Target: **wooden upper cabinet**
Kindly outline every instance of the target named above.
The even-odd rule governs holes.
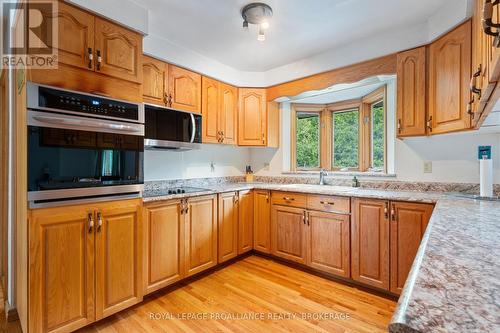
[[[43,209],[32,211],[29,223],[29,319],[29,332],[68,332],[76,330],[94,321],[94,232],[89,227],[89,220],[94,219],[93,210],[81,206]]]
[[[339,276],[349,278],[350,276],[350,219],[349,215],[342,215],[331,213],[310,211],[308,213],[307,222],[309,230],[308,253],[307,265],[314,268]]]
[[[397,54],[397,137],[414,136],[421,136],[426,134],[426,46],[414,49]]]
[[[221,263],[238,256],[238,196],[237,192],[219,193],[218,216],[218,262]]]
[[[260,89],[240,88],[239,93],[238,131],[238,145],[243,146],[267,146],[267,112],[266,89]]]
[[[238,88],[224,83],[220,83],[219,88],[219,108],[220,112],[219,119],[219,126],[221,133],[222,131],[223,144],[236,144],[237,140],[237,126],[238,104]]]
[[[176,200],[163,203],[156,203],[148,205],[144,208],[144,239],[146,252],[144,257],[145,259],[144,270],[145,293],[149,293],[169,285],[183,278],[184,266],[184,221],[179,200]]]
[[[390,231],[391,235],[390,254],[391,259],[390,270],[390,291],[397,294],[401,293],[419,247],[433,210],[433,205],[425,204],[402,202],[393,202],[391,205],[391,222]]]
[[[138,34],[120,26],[97,17],[95,19],[95,67],[96,71],[104,74],[133,82],[142,83],[142,35]]]
[[[96,320],[103,318],[120,311],[142,301],[143,288],[142,279],[142,239],[141,206],[141,200],[130,200],[128,201],[120,201],[99,205],[96,214],[96,239]]]
[[[271,215],[270,192],[266,190],[254,190],[254,249],[260,252],[269,253],[271,252]]]
[[[382,289],[389,290],[389,207],[389,202],[380,200],[352,198],[351,244],[351,264],[352,278],[356,281]]]
[[[169,80],[168,84],[169,94],[169,99],[171,100],[170,107],[181,110],[199,113],[201,113],[201,75],[179,67],[173,65],[169,65]]]
[[[94,70],[94,65],[89,56],[90,54],[95,52],[94,47],[94,28],[95,18],[92,14],[76,8],[63,2],[58,2],[57,7],[57,12],[50,13],[42,12],[44,21],[53,21],[53,26],[57,19],[58,35],[57,47],[56,49],[59,63],[73,66],[84,69]]]
[[[154,58],[146,56],[143,56],[142,66],[143,74],[143,98],[144,102],[155,104],[163,106],[167,104],[168,98],[167,100],[168,68],[168,64]]]
[[[432,43],[429,47],[429,118],[431,125],[431,134],[437,134],[463,130],[467,129],[471,127],[471,117],[467,111],[471,96],[469,90],[469,85],[471,77],[471,22],[467,21],[456,29]]]
[[[238,246],[238,254],[242,254],[252,250],[253,249],[254,207],[254,198],[252,189],[247,191],[240,191],[239,194],[238,206],[239,218]]]
[[[304,209],[292,207],[273,205],[272,207],[271,224],[271,253],[276,256],[302,264],[306,264],[307,260],[307,227],[305,221],[306,212]]]
[[[221,109],[219,101],[220,83],[216,80],[202,76],[202,142],[207,143],[220,143],[222,138],[221,130],[220,127],[221,121],[220,117]]]
[[[192,198],[188,200],[187,214],[185,216],[185,255],[186,259],[185,270],[186,276],[190,276],[203,271],[216,265],[217,261],[217,195],[207,196]]]

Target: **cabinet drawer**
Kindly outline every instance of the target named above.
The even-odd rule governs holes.
[[[341,212],[350,213],[350,197],[329,196],[313,195],[309,195],[307,198],[307,208],[311,210],[323,211],[328,212]]]
[[[307,199],[307,195],[303,194],[294,193],[288,192],[273,192],[272,195],[272,204],[275,205],[280,205],[287,206],[304,208],[306,207]]]

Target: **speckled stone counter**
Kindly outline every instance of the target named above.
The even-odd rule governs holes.
[[[436,192],[421,192],[354,188],[341,186],[325,186],[302,184],[241,183],[219,183],[205,185],[206,191],[187,194],[167,195],[163,189],[145,190],[143,202],[148,202],[251,189],[260,189],[318,194],[418,202],[437,203],[389,327],[389,332],[500,332],[500,202],[471,200]]]

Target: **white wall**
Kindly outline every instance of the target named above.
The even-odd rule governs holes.
[[[163,150],[146,150],[144,156],[144,167],[145,181],[178,179],[183,178],[198,178],[228,176],[239,176],[244,174],[246,165],[250,163],[250,153],[248,148],[243,148],[239,147],[204,144],[201,149],[183,152]],[[213,161],[214,165],[214,171],[210,166]]]

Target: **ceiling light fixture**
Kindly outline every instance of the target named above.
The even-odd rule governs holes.
[[[273,14],[272,8],[266,4],[262,3],[252,3],[247,5],[242,9],[241,13],[243,20],[243,28],[248,29],[249,24],[259,25],[259,31],[257,39],[259,41],[265,41],[266,37],[264,31],[269,28],[269,20]]]

